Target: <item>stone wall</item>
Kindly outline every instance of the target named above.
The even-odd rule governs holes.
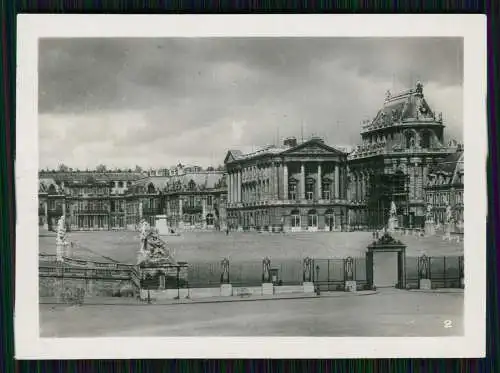
[[[111,280],[89,279],[59,278],[61,277],[39,277],[39,297],[59,297],[62,291],[67,288],[73,289],[80,288],[84,288],[86,297],[97,296],[131,296],[135,293],[133,285],[130,280]]]

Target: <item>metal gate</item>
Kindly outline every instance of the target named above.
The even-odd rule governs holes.
[[[313,281],[315,286],[321,291],[344,291],[346,282],[349,281],[356,281],[357,286],[362,288],[367,285],[366,270],[366,262],[365,258],[353,258],[349,257],[344,259],[337,258],[327,259],[312,259],[312,265]]]

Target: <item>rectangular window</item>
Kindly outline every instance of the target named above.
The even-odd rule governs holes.
[[[300,216],[298,215],[292,215],[291,218],[292,219],[291,223],[292,227],[300,227]]]
[[[308,200],[312,200],[313,198],[313,192],[308,191],[306,194],[307,201]]]
[[[213,204],[212,196],[210,195],[208,196],[207,197],[207,206],[211,207]]]
[[[291,184],[289,187],[289,199],[292,200],[296,200],[296,194],[297,186],[295,184]]]
[[[308,226],[311,227],[316,227],[317,225],[317,215],[313,214],[309,215],[308,216]]]

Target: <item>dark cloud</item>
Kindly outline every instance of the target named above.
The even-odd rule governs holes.
[[[462,117],[463,45],[459,38],[239,38],[101,39],[41,39],[39,51],[39,96],[41,161],[51,165],[59,159],[92,165],[105,159],[120,165],[133,159],[164,165],[190,158],[194,162],[222,162],[226,148],[275,142],[277,137],[315,133],[326,137],[330,143],[351,144],[359,140],[359,121],[375,115],[383,100],[387,88],[407,88],[411,81],[422,80],[431,105],[437,110],[442,110],[448,122],[448,131],[454,136],[461,136]],[[158,157],[153,160],[148,156],[153,148]],[[94,150],[83,158],[84,149]]]

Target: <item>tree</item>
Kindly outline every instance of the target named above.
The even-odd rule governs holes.
[[[61,163],[60,163],[58,167],[58,171],[61,172],[68,172],[69,168],[65,164]]]
[[[208,168],[207,166],[207,171],[214,171],[214,167],[210,166]]]
[[[142,167],[141,167],[138,165],[136,165],[135,168],[135,172],[140,173],[143,171]]]
[[[96,171],[102,173],[107,171],[107,169],[105,165],[104,164],[100,164],[96,167]]]

